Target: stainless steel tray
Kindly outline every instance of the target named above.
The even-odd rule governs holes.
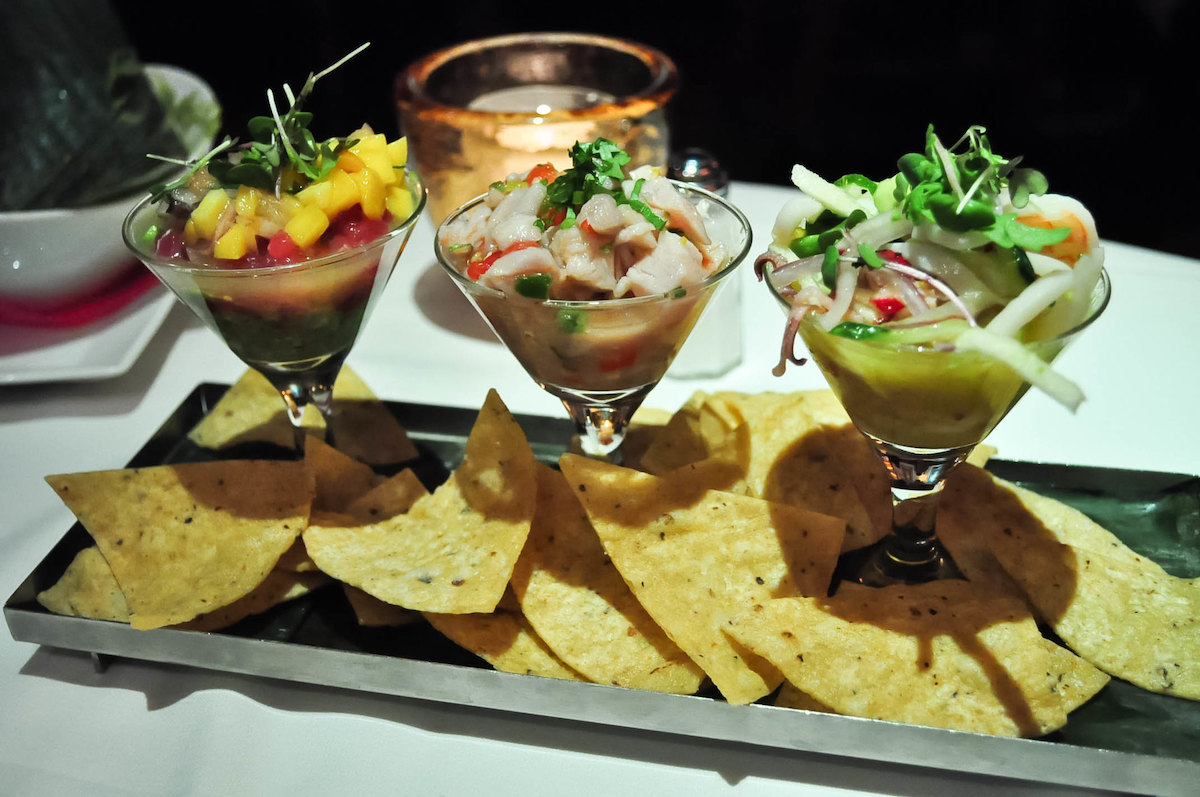
[[[78,550],[92,542],[81,526],[75,523],[7,601],[3,612],[14,640],[109,656],[185,665],[412,698],[798,751],[1081,787],[1165,795],[1194,794],[1200,778],[1200,703],[1152,694],[1116,680],[1071,717],[1067,727],[1041,740],[1013,739],[778,708],[763,702],[749,706],[729,706],[715,692],[678,696],[496,672],[425,625],[388,629],[359,628],[340,589],[324,589],[214,634],[174,630],[135,631],[123,624],[53,615],[36,603],[35,594],[55,582]],[[995,461],[988,466],[1000,476],[1077,506],[1178,576],[1200,577],[1200,478],[1189,475]],[[388,403],[423,453],[413,468],[428,486],[439,484],[458,463],[475,411],[400,403]],[[219,454],[194,447],[185,436],[229,386],[204,383],[193,391],[131,461],[132,466],[244,456],[282,456],[278,448],[250,446]],[[517,416],[540,460],[555,462],[573,430],[566,420]]]

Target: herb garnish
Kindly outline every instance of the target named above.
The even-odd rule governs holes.
[[[266,92],[271,115],[251,117],[247,126],[252,140],[244,146],[237,146],[237,140],[227,136],[209,152],[194,162],[182,162],[153,155],[149,157],[180,163],[190,168],[184,175],[172,182],[155,186],[150,191],[155,202],[175,189],[187,184],[195,173],[205,167],[225,187],[244,185],[281,194],[295,190],[310,181],[320,180],[335,167],[339,153],[357,142],[339,137],[318,143],[309,128],[313,115],[302,109],[317,80],[333,71],[368,47],[368,41],[319,73],[310,73],[299,94],[294,96],[289,85],[284,83],[283,89],[289,104],[288,111],[280,116],[272,90]]]
[[[548,186],[546,202],[549,207],[566,210],[566,217],[560,226],[568,227],[573,223],[575,210],[597,194],[609,194],[619,204],[628,204],[659,230],[665,228],[666,222],[638,197],[641,187],[641,180],[636,183],[630,197],[625,194],[622,184],[624,177],[623,167],[630,162],[631,157],[612,141],[601,137],[592,142],[577,142],[569,151],[573,165],[557,176]]]
[[[1028,226],[1017,221],[1017,213],[996,214],[996,197],[1007,187],[1014,207],[1024,207],[1030,195],[1045,193],[1049,186],[1046,178],[1038,170],[1016,167],[1022,158],[1005,159],[992,151],[983,127],[972,125],[954,146],[947,149],[936,136],[931,125],[927,130],[925,153],[908,153],[899,159],[895,193],[901,212],[915,224],[934,223],[951,232],[980,232],[999,246],[1037,250],[1065,239],[1071,232],[1066,228],[1045,229]]]

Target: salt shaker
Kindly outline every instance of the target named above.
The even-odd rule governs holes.
[[[667,165],[667,176],[672,179],[695,184],[723,197],[728,195],[728,176],[726,171],[713,154],[701,148],[693,147],[672,152]]]
[[[742,361],[741,276],[734,274],[720,285],[667,373],[668,377],[684,379],[720,377]],[[723,197],[728,197],[728,174],[714,155],[702,148],[689,148],[673,152],[668,160],[667,175],[671,179],[695,184]]]

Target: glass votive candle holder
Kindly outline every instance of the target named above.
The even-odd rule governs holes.
[[[486,191],[489,184],[542,163],[551,163],[561,170],[571,166],[568,151],[575,142],[604,137],[621,146],[631,157],[631,168],[642,165],[665,166],[670,146],[665,106],[678,87],[678,72],[672,60],[656,49],[625,40],[589,34],[552,32],[507,35],[466,42],[436,52],[410,65],[396,79],[395,90],[400,131],[408,138],[410,167],[416,169],[428,189],[430,219],[438,224],[461,204]]]

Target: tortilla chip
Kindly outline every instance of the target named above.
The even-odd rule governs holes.
[[[371,465],[386,465],[410,461],[419,457],[419,451],[395,416],[350,367],[344,365],[334,383],[332,428],[334,445],[349,456]]]
[[[80,551],[57,582],[48,589],[38,593],[37,601],[48,610],[57,614],[129,623],[129,612],[125,598],[107,562],[97,547],[93,545]]]
[[[276,564],[276,569],[299,573],[315,572],[319,570],[307,552],[302,539],[298,538],[280,558]]]
[[[514,570],[511,582],[525,617],[550,649],[572,668],[594,682],[687,695],[697,691],[705,675],[652,620],[614,568],[573,491],[560,472],[539,463],[538,470],[538,505],[528,540]]]
[[[914,586],[889,587],[867,592],[854,590],[828,598],[780,598],[752,610],[726,629],[733,638],[778,666],[793,686],[839,714],[1009,736],[1039,737],[1065,725],[1069,709],[1090,698],[1107,679],[1073,677],[1070,685],[1092,692],[1066,695],[1056,663],[1072,674],[1083,662],[1052,655],[1033,618],[1020,602],[978,595],[965,581],[942,581]]]
[[[298,572],[276,569],[267,575],[263,582],[241,598],[214,611],[173,626],[178,629],[207,632],[226,628],[248,617],[262,613],[273,607],[306,595],[331,581],[328,577],[318,572]]]
[[[541,676],[563,680],[586,681],[584,677],[562,662],[537,635],[521,612],[501,609],[493,613],[479,614],[448,614],[426,613],[425,617],[433,627],[459,645],[475,654],[502,672]]]
[[[489,613],[501,599],[530,528],[536,497],[536,461],[524,434],[494,390],[490,391],[468,438],[463,462],[436,492],[418,499],[407,513],[376,523],[360,525],[314,522],[304,531],[305,546],[321,570],[386,602],[416,610],[443,613]]]
[[[318,438],[310,436],[305,445],[304,458],[313,475],[315,487],[313,510],[342,512],[354,501],[369,492],[375,486],[376,476],[371,467],[330,446]]]
[[[967,457],[966,462],[976,467],[981,468],[985,467],[988,461],[994,457],[998,451],[997,447],[981,443],[975,446]]]
[[[708,430],[701,427],[700,412],[707,398],[707,393],[697,391],[665,423],[654,440],[641,457],[641,469],[659,476],[683,466],[697,462],[708,457],[710,448],[721,441],[707,439]]]
[[[246,371],[226,392],[215,405],[188,434],[188,439],[200,447],[217,450],[248,443],[268,443],[289,449],[295,446],[295,433],[284,407],[279,391],[260,373],[251,369]],[[309,406],[303,415],[302,426],[309,435],[323,436],[324,423],[317,408]]]
[[[259,585],[295,540],[307,521],[313,494],[312,479],[303,462],[244,460],[48,476],[47,480],[95,540],[125,596],[133,628],[144,629],[180,623],[234,602]]]
[[[345,509],[346,513],[364,522],[372,522],[390,518],[408,511],[417,500],[429,492],[412,470],[406,469],[384,481],[348,504]]]
[[[842,551],[865,547],[879,540],[891,530],[891,495],[889,478],[872,446],[855,428],[831,390],[749,395],[733,393],[715,393],[711,400],[728,402],[739,410],[748,428],[750,454],[746,477],[748,492],[771,501],[792,504],[845,519],[848,528]]]
[[[355,587],[343,584],[343,591],[355,615],[358,624],[363,627],[392,627],[406,625],[419,621],[421,617],[420,613],[384,602]]]
[[[868,442],[853,426],[831,390],[751,394],[728,392],[694,394],[665,428],[643,459],[647,470],[660,476],[687,465],[706,486],[794,505],[845,519],[848,527],[843,552],[873,544],[891,529],[891,501],[888,475]]]
[[[641,406],[634,414],[630,420],[621,449],[622,462],[625,466],[640,469],[645,469],[641,461],[645,453],[654,443],[672,416],[671,412],[657,408]],[[575,453],[582,453],[581,448]]]
[[[954,499],[979,508],[969,520],[974,538],[985,543],[996,560],[1027,597],[1039,615],[1072,650],[1106,672],[1148,690],[1193,699],[1200,699],[1200,588],[1194,580],[1171,576],[1158,564],[1128,548],[1118,538],[1075,509],[996,478],[983,471],[962,467],[954,475]]]
[[[559,462],[614,565],[652,618],[707,674],[730,703],[749,703],[771,692],[783,678],[764,661],[742,651],[720,631],[731,620],[757,604],[782,595],[826,594],[846,525],[840,520],[795,507],[698,487],[682,469],[662,478],[567,454]]]
[[[780,688],[774,700],[774,705],[781,707],[825,713],[834,713],[831,709],[797,688],[789,682],[785,681]]]
[[[286,448],[294,447],[294,432],[279,393],[264,376],[251,368],[236,381],[211,410],[189,433],[188,438],[200,447],[219,450],[240,444],[266,442]],[[416,458],[419,453],[399,421],[349,366],[343,366],[335,382],[333,392],[333,440],[338,449],[359,461],[377,465],[400,463]],[[302,417],[302,426],[309,435],[325,439],[325,421],[315,406],[307,406]]]

